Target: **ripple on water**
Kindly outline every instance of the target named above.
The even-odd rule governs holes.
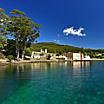
[[[15,65],[9,66],[3,70],[1,71],[0,84],[0,90],[4,91],[3,95],[2,96],[0,92],[0,97],[5,100],[2,100],[2,104],[104,104],[104,83],[103,79],[104,79],[103,61],[99,61],[95,62],[91,61],[93,62],[66,63],[43,63],[23,64],[19,66]],[[7,86],[5,87],[1,87],[3,86]],[[99,67],[96,66],[100,65],[99,66]],[[7,87],[7,91],[6,88],[6,87]]]

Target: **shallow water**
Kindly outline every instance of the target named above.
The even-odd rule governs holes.
[[[104,61],[87,61],[85,62],[72,62],[74,63],[67,62],[69,63],[65,62],[53,63],[55,62],[49,63],[37,63],[14,65],[0,66],[0,104],[104,104]]]

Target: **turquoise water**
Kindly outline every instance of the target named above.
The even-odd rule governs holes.
[[[0,66],[0,104],[104,104],[104,61],[88,61],[84,62],[77,62],[69,63],[71,62],[49,63],[36,63],[28,64],[12,65]]]

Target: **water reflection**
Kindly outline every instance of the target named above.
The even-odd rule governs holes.
[[[68,69],[73,71],[73,73],[74,73],[90,72],[91,70],[91,62],[89,61],[76,61],[74,62],[58,62],[44,63],[33,63],[29,64],[31,63],[25,64],[17,64],[5,66],[0,66],[0,72],[1,72],[0,74],[3,74],[0,76],[6,75],[4,74],[8,74],[9,75],[10,73],[13,74],[15,73],[18,77],[19,74],[24,74],[24,73],[26,74],[27,73],[31,75],[31,73],[38,72],[48,72],[50,70],[57,70],[64,69]]]
[[[79,62],[77,61],[72,63],[72,69],[73,67],[72,72],[72,76],[74,79],[75,81],[76,79],[76,84],[82,86],[84,86],[84,83],[86,83],[90,80],[93,80],[93,76],[91,66],[91,62],[89,61],[85,61]]]
[[[76,61],[72,63],[73,65],[73,69],[83,69],[84,68],[85,69],[89,67],[90,67],[91,62],[89,61]]]
[[[91,62],[89,61],[81,61],[83,62],[79,61],[75,61],[77,62],[59,62],[43,63],[33,63],[29,64],[31,63],[25,64],[20,64],[14,65],[16,64],[12,65],[4,66],[0,66],[0,76],[3,77],[6,75],[7,76],[13,75],[14,77],[14,75],[19,76],[19,74],[25,75],[26,73],[31,76],[31,74],[37,72],[35,73],[40,72],[44,72],[44,73],[49,71],[50,69],[51,71],[56,70],[56,71],[62,69],[64,70],[62,71],[67,70],[72,70],[74,74],[76,74],[86,72],[90,73],[91,69]]]
[[[71,79],[76,77],[78,78],[82,78],[82,76],[86,78],[89,78],[87,77],[91,76],[91,62],[89,61],[82,62],[78,61],[80,62],[60,62],[42,63],[34,63],[18,64],[10,65],[12,64],[5,66],[0,66],[0,96],[3,96],[0,98],[0,102],[1,102],[5,99],[11,94],[19,88],[17,87],[21,87],[25,85],[31,81],[34,81],[44,83],[50,83],[48,79],[53,79],[53,81],[55,84],[56,82],[54,82],[54,78],[56,81],[57,79],[57,84],[58,82],[61,87],[61,82],[66,85],[62,85],[64,86],[69,86],[70,83],[69,83]],[[82,83],[82,81],[79,81],[79,83]],[[75,81],[72,82],[72,86],[74,82]]]
[[[91,70],[91,62],[89,61],[83,61],[81,62],[77,61],[72,63],[73,69],[73,73],[79,73],[86,72],[90,72]]]

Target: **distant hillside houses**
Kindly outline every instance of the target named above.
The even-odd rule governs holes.
[[[79,52],[79,53],[68,52],[61,55],[58,55],[54,53],[48,53],[48,50],[46,49],[42,50],[44,49],[41,49],[40,52],[36,52],[34,51],[32,52],[31,57],[28,57],[32,60],[50,60],[63,61],[68,61],[81,60],[91,60],[90,56],[84,55],[84,54]]]

